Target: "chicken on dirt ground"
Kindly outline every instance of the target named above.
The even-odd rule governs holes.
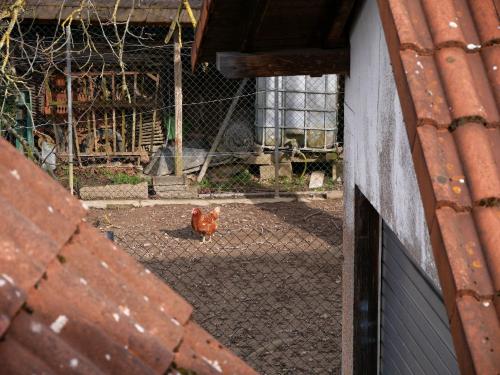
[[[202,213],[201,209],[195,207],[192,211],[192,216],[191,223],[193,231],[201,235],[202,237],[202,243],[205,243],[206,236],[208,236],[210,242],[211,241],[211,237],[216,231],[218,227],[218,221],[220,214],[220,207],[216,207],[211,211],[206,214]]]

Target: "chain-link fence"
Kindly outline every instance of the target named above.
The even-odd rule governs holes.
[[[0,132],[67,187],[71,186],[83,200],[137,198],[141,199],[267,195],[302,192],[320,194],[339,187],[342,162],[342,78],[335,76],[311,77],[306,76],[231,80],[224,79],[212,64],[191,72],[190,60],[193,32],[188,26],[183,28],[182,45],[163,42],[168,28],[108,23],[87,24],[74,21],[66,31],[57,24],[35,22],[21,22],[12,30],[6,74],[0,74],[1,105]],[[231,205],[222,207],[220,227],[208,244],[200,244],[190,225],[190,209],[173,206],[91,213],[98,228],[115,231],[117,242],[190,301],[195,306],[195,319],[211,333],[264,374],[335,374],[340,372],[341,299],[341,206],[324,200],[319,206],[299,202],[246,207]]]
[[[101,24],[84,26],[74,21],[68,34],[58,25],[35,22],[24,22],[20,28],[13,31],[10,61],[20,80],[16,85],[9,84],[2,114],[11,113],[12,124],[7,124],[3,115],[1,132],[12,137],[6,126],[11,127],[32,146],[42,163],[66,186],[72,178],[77,193],[84,199],[202,197],[232,193],[259,194],[304,191],[322,192],[338,188],[341,172],[343,116],[341,110],[342,80],[334,75],[319,77],[304,76],[234,80],[225,79],[213,65],[203,65],[193,73],[190,62],[193,31],[189,26],[182,29],[182,49],[173,42],[164,44],[167,27]],[[72,95],[68,95],[68,71],[72,79],[71,85]],[[72,124],[68,125],[68,111],[72,113]],[[69,159],[73,159],[73,173],[69,167]]]
[[[340,374],[341,306],[341,261],[341,202],[315,201],[310,203],[283,203],[254,206],[228,205],[221,208],[220,226],[210,242],[200,243],[201,236],[192,230],[190,223],[190,206],[176,206],[100,211],[94,211],[92,221],[103,230],[112,230],[117,243],[154,273],[163,279],[194,306],[194,319],[225,345],[263,374]]]

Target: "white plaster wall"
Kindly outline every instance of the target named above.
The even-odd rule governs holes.
[[[343,374],[352,374],[352,331],[354,224],[354,193],[356,185],[397,235],[405,247],[439,288],[439,285],[419,190],[417,183],[410,149],[384,34],[382,27],[376,0],[366,0],[353,26],[350,38],[351,52],[350,74],[346,80],[344,146],[345,154],[344,177],[344,201],[345,199],[343,294],[344,311],[343,322]]]
[[[352,229],[354,222],[353,192],[355,184],[368,199],[405,246],[412,256],[438,285],[433,257],[420,194],[413,166],[412,158],[384,35],[375,0],[367,0],[351,34],[351,61],[350,76],[346,81],[345,108],[345,136],[346,163],[345,167],[346,219],[346,227]]]

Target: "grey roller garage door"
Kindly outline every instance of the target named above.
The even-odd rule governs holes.
[[[421,269],[408,257],[407,253],[395,235],[387,226],[383,223],[382,238],[381,306],[380,317],[380,369],[382,374],[459,374],[458,366],[455,355],[446,312],[441,295],[424,275]]]

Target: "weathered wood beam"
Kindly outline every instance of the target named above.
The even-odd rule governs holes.
[[[335,49],[308,49],[286,50],[271,52],[266,52],[249,54],[236,52],[223,52],[217,53],[217,68],[226,78],[237,79],[248,77],[262,77],[296,75],[314,75],[347,73],[349,69],[349,49],[346,47]]]
[[[254,1],[248,1],[246,4],[248,8],[248,20],[243,37],[241,44],[240,51],[245,52],[243,51],[252,50],[253,44],[264,19],[269,2],[269,0],[256,0]]]
[[[354,0],[342,0],[338,6],[336,7],[336,11],[329,30],[324,39],[324,48],[335,48],[344,43],[345,43],[346,27],[347,23],[352,12],[356,1]]]

